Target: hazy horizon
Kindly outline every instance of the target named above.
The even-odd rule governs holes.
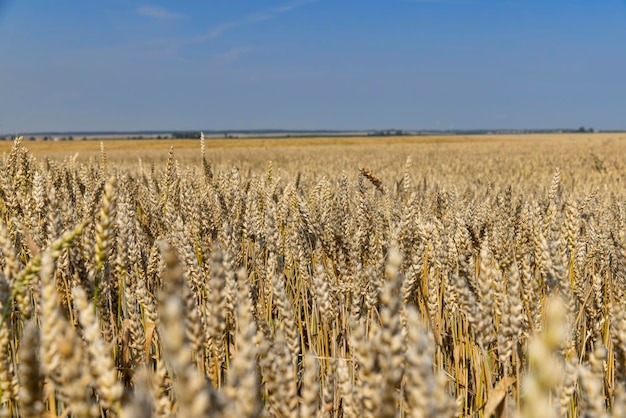
[[[573,129],[583,126],[604,130],[626,129],[626,95],[626,0],[561,0],[516,2],[507,0],[343,0],[274,0],[214,2],[113,0],[106,2],[0,0],[0,134],[22,132],[173,131],[207,127],[213,130],[367,130],[378,129],[431,130],[492,129]]]
[[[279,135],[294,134],[329,134],[348,135],[352,134],[359,135],[366,134],[397,135],[425,134],[452,133],[464,134],[507,133],[533,134],[538,132],[561,133],[579,133],[581,127],[555,127],[553,128],[506,128],[444,129],[397,129],[393,128],[373,129],[338,129],[334,130],[324,129],[271,129],[267,128],[261,129],[196,129],[192,128],[184,129],[172,129],[152,130],[148,129],[128,130],[64,130],[30,131],[0,132],[0,137],[11,135],[19,136],[66,135],[104,136],[109,135],[148,135],[194,133],[198,134],[202,132],[206,136],[229,134],[255,135],[267,135],[275,134]],[[582,126],[584,133],[596,132],[601,133],[626,132],[626,129],[600,129],[590,126]]]

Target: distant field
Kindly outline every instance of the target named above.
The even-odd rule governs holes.
[[[471,148],[465,151],[470,153],[477,152],[476,144],[484,144],[487,148],[480,146],[478,150],[490,149],[501,144],[508,144],[522,151],[542,147],[553,148],[579,146],[587,146],[596,148],[619,143],[626,139],[626,134],[586,133],[584,134],[538,134],[516,135],[481,135],[463,136],[459,135],[439,136],[353,137],[256,138],[236,139],[206,139],[206,149],[219,159],[232,157],[236,160],[243,156],[247,160],[252,158],[271,159],[281,158],[284,152],[294,153],[294,148],[305,147],[302,152],[314,157],[310,152],[317,149],[320,154],[349,152],[356,156],[363,152],[382,151],[378,146],[386,146],[385,151],[404,150],[408,147],[421,144],[427,147],[423,150],[436,149],[442,151],[444,149],[461,150],[471,144]],[[196,139],[137,140],[117,139],[103,140],[108,159],[122,163],[136,162],[138,158],[148,161],[160,161],[167,157],[168,149],[173,146],[179,159],[193,158],[200,151],[200,140]],[[25,141],[24,144],[34,156],[58,159],[78,155],[78,160],[87,160],[100,155],[100,140],[52,141]],[[11,148],[12,141],[0,142],[0,154],[8,152]],[[249,148],[255,148],[254,154],[250,154]]]
[[[560,167],[564,185],[583,184],[587,191],[597,187],[609,177],[621,177],[626,167],[621,156],[626,155],[626,134],[575,134],[486,135],[464,136],[333,137],[232,139],[209,139],[205,141],[206,157],[214,169],[227,171],[234,167],[246,173],[264,171],[270,160],[283,177],[295,176],[307,167],[316,166],[317,175],[333,178],[342,172],[353,179],[363,166],[377,173],[391,170],[400,171],[407,157],[411,157],[415,167],[426,182],[435,182],[442,186],[459,187],[469,181],[503,186],[518,184],[522,187],[528,187],[537,182],[548,183],[555,168]],[[166,163],[170,146],[174,151],[174,157],[182,167],[202,172],[200,153],[200,140],[103,140],[107,161],[117,169],[134,171],[152,165],[159,167]],[[59,161],[69,158],[88,164],[100,163],[100,140],[50,142],[25,141],[24,145],[36,159],[48,158]],[[0,155],[7,156],[11,145],[10,141],[0,142]]]
[[[260,147],[310,146],[315,145],[361,145],[415,143],[433,143],[437,142],[448,143],[470,141],[489,142],[513,139],[515,137],[507,136],[400,136],[396,137],[315,137],[289,138],[206,139],[206,148]],[[120,151],[168,150],[171,145],[178,149],[199,149],[199,139],[132,140],[128,139],[110,139],[103,141],[107,150]],[[100,140],[76,141],[25,141],[24,143],[34,154],[48,154],[86,152],[100,152]],[[0,153],[11,149],[11,141],[0,143]]]

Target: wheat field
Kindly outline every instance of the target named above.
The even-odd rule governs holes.
[[[106,141],[55,145],[17,141],[3,144],[0,166],[0,408],[1,416],[96,417],[626,417],[626,163],[626,134],[583,135],[454,138],[406,138],[382,142],[354,139],[216,143],[208,140],[132,145]]]

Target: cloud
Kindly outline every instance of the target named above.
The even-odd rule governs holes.
[[[309,3],[313,3],[319,0],[296,0],[278,7],[273,8],[265,12],[250,14],[239,19],[234,20],[222,23],[210,29],[202,35],[193,38],[193,43],[200,43],[210,41],[221,37],[226,31],[234,28],[256,23],[258,22],[270,20],[282,14]]]
[[[214,63],[221,65],[227,65],[232,63],[240,57],[245,54],[252,52],[256,50],[256,48],[248,47],[236,47],[224,52],[213,55],[212,59]]]
[[[151,18],[155,19],[164,20],[178,19],[184,17],[183,14],[170,11],[162,7],[156,6],[145,5],[137,7],[137,13],[142,16]]]
[[[274,12],[279,13],[284,13],[292,10],[293,9],[309,3],[313,3],[319,0],[299,0],[288,4],[274,8]]]

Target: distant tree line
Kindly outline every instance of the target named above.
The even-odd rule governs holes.
[[[201,131],[188,131],[184,132],[176,132],[172,133],[172,138],[179,139],[200,139],[201,135]]]
[[[173,136],[168,134],[164,134],[162,135],[155,135],[157,136],[151,135],[139,135],[129,136],[128,139],[136,140],[151,139],[158,139],[156,140],[167,139],[173,137]]]
[[[368,136],[396,136],[409,135],[410,133],[403,130],[391,129],[387,130],[379,130],[372,132],[368,133]]]

